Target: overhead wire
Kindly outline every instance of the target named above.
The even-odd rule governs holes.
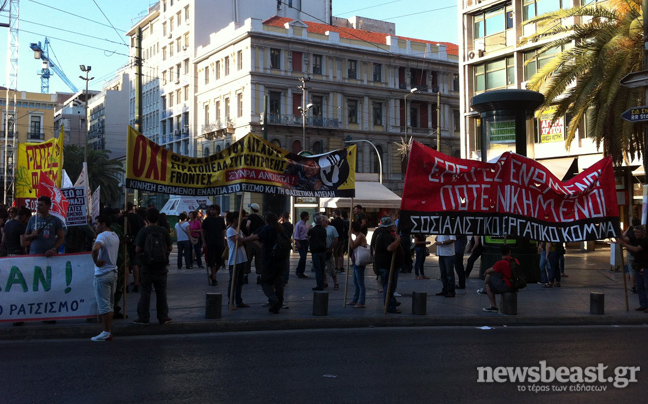
[[[33,3],[38,4],[45,7],[53,9],[60,12],[80,18],[100,25],[112,28],[115,28],[110,25],[105,24],[88,18],[81,15],[75,14],[43,3],[39,2],[35,0],[27,0]],[[129,30],[124,30],[122,31],[126,32]]]
[[[121,34],[119,34],[119,33],[112,23],[95,0],[93,0],[94,3],[109,23],[110,25],[120,38],[124,45],[128,46],[125,42]]]

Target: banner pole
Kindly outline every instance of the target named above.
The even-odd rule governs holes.
[[[343,308],[346,308],[347,302],[347,297],[349,281],[348,282],[349,276],[349,270],[350,266],[349,265],[351,258],[351,236],[350,234],[351,226],[347,235],[348,239],[347,246],[346,275],[344,295]],[[351,201],[351,206],[349,214],[351,214],[353,207],[354,198],[352,196]]]
[[[124,318],[127,318],[127,296],[128,292],[129,270],[128,272],[130,258],[128,255],[128,249],[126,243],[123,244],[124,252],[124,287],[122,299],[123,299],[123,311],[122,311]],[[128,189],[124,185],[124,238],[127,234],[127,216],[128,214],[127,209]],[[86,179],[89,185],[89,178],[86,178]],[[86,185],[85,189],[86,193],[88,188]],[[86,200],[87,203],[87,197]]]
[[[384,314],[387,314],[389,302],[391,296],[390,291],[392,283],[396,254],[396,250],[392,252],[392,256],[389,274],[387,289],[383,292],[387,294],[386,295],[384,309]]]
[[[232,273],[231,278],[230,294],[229,305],[229,314],[231,315],[234,308],[234,292],[237,276],[237,259],[239,242],[238,237],[235,243],[234,260]],[[245,192],[242,191],[241,198],[237,228],[236,227],[237,234],[240,234],[241,229],[242,215],[243,208],[244,202],[244,198]]]

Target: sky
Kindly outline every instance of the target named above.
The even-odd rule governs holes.
[[[78,76],[86,74],[81,72],[79,65],[93,66],[89,76],[96,78],[89,83],[90,90],[101,90],[104,83],[114,77],[118,70],[129,63],[126,32],[147,12],[149,6],[157,3],[152,0],[20,0],[18,83],[18,88],[24,91],[41,92],[41,78],[36,74],[41,68],[41,61],[35,59],[29,43],[44,42],[46,36],[50,39],[50,57],[74,84],[79,89],[85,88],[85,82]],[[357,0],[351,1],[333,0],[333,16],[348,18],[356,15],[396,23],[396,35],[436,41],[458,43],[458,0]],[[72,91],[56,74],[49,80],[50,93]],[[7,47],[8,29],[4,27],[0,33],[0,52],[6,61],[9,56]],[[0,63],[0,84],[7,85],[6,63]],[[0,12],[0,22],[7,23],[7,12]]]

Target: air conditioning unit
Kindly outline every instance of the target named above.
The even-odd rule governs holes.
[[[186,126],[182,128],[182,133],[185,134],[189,132],[189,128]]]
[[[180,132],[177,128],[176,130],[175,128],[174,133],[176,136],[180,135]]]
[[[169,38],[167,39],[172,39],[173,35],[172,31],[171,33],[170,31],[167,37]]]
[[[185,25],[190,25],[190,19],[188,18],[186,19],[185,20]]]
[[[187,49],[187,46],[183,46],[182,49],[184,51],[188,50]]]

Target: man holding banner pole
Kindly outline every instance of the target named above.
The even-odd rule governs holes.
[[[37,215],[31,217],[28,223],[24,234],[21,239],[21,244],[25,247],[29,244],[29,254],[33,255],[38,254],[44,254],[49,257],[58,253],[59,249],[63,244],[65,240],[65,235],[62,221],[57,217],[49,213],[52,202],[50,198],[46,196],[42,196],[38,198],[37,211]]]

